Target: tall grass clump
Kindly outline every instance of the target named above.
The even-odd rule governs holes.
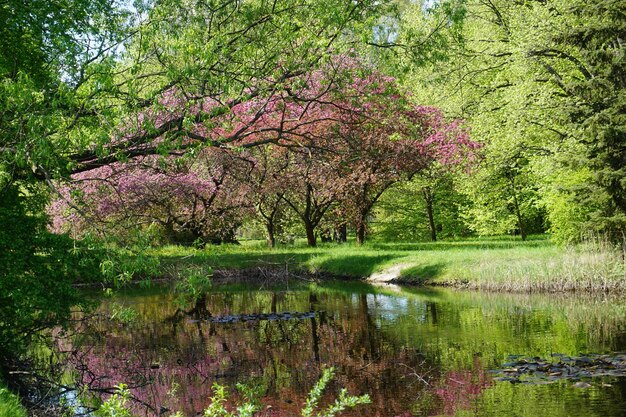
[[[27,415],[26,411],[20,402],[17,396],[9,391],[6,387],[0,385],[0,416],[5,417],[26,417]]]
[[[467,281],[467,287],[499,291],[526,292],[567,292],[576,291],[599,292],[621,291],[626,290],[626,249],[622,246],[617,246],[604,239],[591,239],[575,246],[569,246],[549,257],[526,257],[515,259],[507,259],[500,262],[495,258],[487,262],[481,262],[478,266],[475,277],[470,277]]]

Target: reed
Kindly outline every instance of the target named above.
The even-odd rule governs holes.
[[[463,266],[449,262],[447,271],[439,277],[434,277],[426,282],[433,284],[461,286],[483,290],[515,292],[571,292],[575,291],[596,292],[620,292],[626,290],[626,267],[624,250],[614,246],[605,241],[600,240],[563,248],[549,247],[531,249],[525,248],[494,256],[494,253],[485,252],[475,255],[473,259]]]

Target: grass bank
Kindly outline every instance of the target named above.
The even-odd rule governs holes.
[[[210,246],[202,250],[171,245],[154,250],[152,254],[158,256],[165,271],[193,266],[208,266],[216,270],[279,270],[292,272],[301,271],[354,279],[360,279],[397,267],[395,282],[416,285],[433,285],[463,287],[495,291],[526,292],[600,291],[613,292],[626,290],[626,268],[624,253],[603,242],[588,243],[572,247],[564,247],[553,245],[547,237],[537,236],[524,242],[510,237],[422,243],[398,243],[372,242],[362,246],[351,244],[325,244],[313,249],[299,244],[269,249],[260,241],[244,242],[240,245]]]

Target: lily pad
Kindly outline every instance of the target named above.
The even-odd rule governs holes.
[[[560,380],[567,380],[578,381],[573,385],[579,388],[588,388],[589,383],[580,380],[601,377],[626,377],[626,355],[620,352],[612,355],[608,354],[600,355],[593,354],[571,357],[561,354],[551,354],[555,361],[549,361],[538,357],[524,358],[517,355],[508,357],[511,361],[504,364],[504,368],[490,371],[495,376],[494,380],[516,383],[521,382],[535,384],[551,383]]]

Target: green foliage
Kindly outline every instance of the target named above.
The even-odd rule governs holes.
[[[100,91],[84,91],[82,87],[97,84],[110,77],[110,61],[115,52],[112,46],[119,42],[123,34],[127,14],[116,2],[100,0],[35,0],[27,2],[9,0],[0,7],[0,19],[4,22],[0,31],[2,42],[0,46],[0,170],[5,178],[24,179],[36,175],[41,179],[67,169],[67,160],[60,155],[72,152],[96,139],[93,135],[104,126],[99,120],[107,111],[98,112],[92,105],[100,99]],[[73,133],[79,127],[80,135]]]
[[[113,303],[111,307],[111,311],[110,318],[111,320],[115,320],[121,323],[126,324],[130,324],[136,321],[138,314],[136,310],[131,307],[127,307],[118,303]]]
[[[522,158],[511,159],[507,157],[501,158],[493,152],[486,155],[486,160],[475,172],[459,181],[463,185],[459,187],[465,195],[467,203],[461,210],[461,216],[470,229],[482,236],[490,236],[515,233],[521,235],[524,240],[528,234],[541,233],[545,231],[544,223],[544,214],[538,201],[537,185],[538,181],[529,168],[525,164]]]
[[[46,230],[46,217],[41,215],[41,206],[45,201],[45,196],[38,187],[23,183],[19,189],[14,185],[0,191],[0,281],[0,357],[3,369],[10,358],[23,352],[31,340],[42,330],[62,323],[69,318],[71,307],[84,302],[72,285],[79,279],[85,281],[98,278],[97,270],[98,258],[90,250],[62,235],[53,235]]]
[[[565,95],[566,112],[578,143],[584,145],[589,166],[593,174],[593,181],[579,193],[587,196],[586,201],[603,201],[603,205],[592,213],[590,220],[592,228],[608,234],[615,240],[623,240],[623,231],[626,226],[626,119],[626,46],[622,41],[626,35],[626,7],[623,2],[613,0],[591,3],[578,0],[563,6],[563,14],[570,24],[561,32],[551,32],[547,40],[562,54],[556,58],[551,56],[543,57],[542,64],[546,67],[555,67],[560,64],[569,63],[568,71],[572,76],[562,77],[560,70],[553,78],[553,82]]]
[[[97,417],[133,417],[128,407],[128,402],[130,398],[130,391],[125,384],[119,384],[116,388],[116,392],[112,395],[96,410],[95,415]]]
[[[243,384],[237,384],[237,388],[243,396],[241,403],[230,407],[228,391],[225,386],[215,383],[212,387],[213,396],[211,398],[211,403],[203,412],[202,417],[253,417],[255,412],[260,411],[261,405],[258,399],[260,391]],[[334,374],[333,368],[324,369],[322,377],[315,385],[310,394],[305,407],[302,411],[302,417],[333,417],[348,409],[371,402],[368,395],[358,396],[350,396],[345,389],[341,390],[338,399],[326,409],[314,415],[313,413],[323,393]],[[124,384],[120,384],[116,389],[116,393],[109,397],[96,412],[96,417],[134,417],[129,410],[128,403],[130,396],[130,392]],[[177,412],[170,417],[182,417],[182,412]]]
[[[367,394],[360,396],[350,396],[345,388],[341,389],[339,396],[333,404],[329,405],[326,409],[314,414],[323,393],[334,375],[334,367],[324,369],[321,379],[315,385],[310,392],[304,408],[301,412],[302,417],[332,417],[342,412],[347,409],[357,407],[355,406],[372,403]]]
[[[247,397],[242,404],[236,406],[235,411],[230,411],[225,407],[228,401],[228,397],[226,388],[216,383],[212,386],[213,391],[213,395],[211,398],[211,404],[204,410],[203,417],[252,417],[259,408],[258,401],[251,402]],[[238,388],[241,389],[242,385],[238,385]]]
[[[468,120],[474,139],[484,142],[484,162],[467,182],[468,195],[473,205],[466,214],[469,225],[480,233],[500,233],[527,226],[529,233],[548,227],[560,241],[576,240],[589,231],[603,232],[619,240],[626,221],[626,154],[624,150],[624,71],[625,47],[623,42],[625,26],[623,1],[611,0],[596,2],[558,0],[519,2],[500,0],[484,1],[471,0],[462,2],[444,2],[427,12],[417,7],[408,7],[401,25],[407,34],[400,34],[399,41],[410,41],[409,33],[433,33],[433,38],[446,45],[439,54],[417,64],[408,63],[402,53],[396,66],[405,68],[405,82],[414,87],[418,100],[445,108],[448,113]],[[455,3],[463,10],[453,25],[442,24],[450,12],[449,6]],[[511,207],[514,194],[518,199],[519,215]],[[415,14],[422,18],[411,20]]]
[[[175,291],[178,303],[182,307],[186,307],[193,304],[202,298],[212,287],[212,271],[210,267],[203,265],[188,265],[181,269],[176,271],[176,280]]]
[[[583,189],[588,191],[593,183],[593,172],[589,167],[584,165],[576,167],[572,161],[566,165],[557,160],[546,161],[540,169],[541,176],[547,180],[539,184],[539,193],[541,197],[539,203],[545,207],[546,219],[549,225],[549,231],[554,241],[564,244],[580,241],[583,236],[591,232],[597,233],[601,232],[596,228],[601,225],[593,221],[593,213],[599,213],[606,204],[608,196],[596,187],[593,193],[583,193]],[[578,145],[571,145],[575,148],[568,152],[581,154],[585,151]]]
[[[155,246],[154,228],[143,230],[131,227],[127,229],[126,234],[121,236],[115,233],[106,234],[100,233],[88,233],[78,241],[81,245],[89,248],[99,261],[96,269],[99,273],[98,278],[105,283],[115,288],[119,288],[133,281],[158,277],[161,273],[160,259],[151,255],[150,249]]]
[[[7,417],[26,417],[27,415],[26,411],[20,402],[18,397],[2,385],[0,385],[0,416]]]
[[[418,176],[409,182],[399,184],[386,192],[383,196],[375,213],[375,221],[373,225],[373,234],[375,238],[385,241],[417,241],[432,240],[432,231],[429,224],[427,203],[429,198],[433,207],[433,219],[437,239],[442,239],[465,236],[471,233],[461,219],[459,211],[467,202],[463,194],[457,191],[454,177],[450,174],[440,173],[435,176]]]
[[[137,278],[146,279],[156,277],[160,274],[160,262],[158,258],[149,255],[145,247],[138,246],[130,247],[106,247],[104,242],[100,242],[97,246],[102,254],[102,260],[99,265],[101,275],[105,282],[111,283],[114,287],[118,288],[129,283]]]

